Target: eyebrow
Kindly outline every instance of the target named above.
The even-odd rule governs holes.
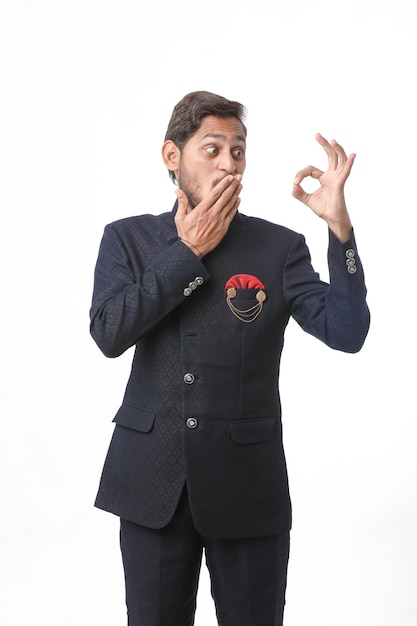
[[[227,136],[217,133],[206,133],[203,137],[203,139],[210,138],[222,140],[227,140]],[[246,143],[246,137],[243,135],[235,135],[234,140]]]

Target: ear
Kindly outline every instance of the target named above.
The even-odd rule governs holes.
[[[172,140],[168,140],[163,144],[162,151],[162,157],[165,165],[169,171],[176,172],[178,169],[181,154],[179,149],[176,145]]]

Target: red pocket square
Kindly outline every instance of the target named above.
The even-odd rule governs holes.
[[[232,288],[239,289],[241,288],[246,289],[264,289],[264,284],[258,278],[252,275],[246,274],[237,274],[228,279],[225,285],[226,289]]]

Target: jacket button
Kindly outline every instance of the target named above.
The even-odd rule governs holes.
[[[195,418],[189,417],[191,418],[188,418],[186,423],[188,428],[193,429],[197,427],[198,423],[198,422]]]
[[[183,379],[185,383],[189,385],[193,384],[195,380],[195,376],[191,373],[186,373]]]

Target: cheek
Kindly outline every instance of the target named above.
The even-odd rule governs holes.
[[[246,161],[244,160],[240,162],[238,162],[237,167],[237,171],[239,174],[243,174],[246,168]]]
[[[214,179],[218,177],[218,172],[214,171],[213,172],[213,168],[205,166],[207,167],[196,167],[195,174],[193,178],[196,188],[197,186],[200,190],[207,191],[212,188]]]

